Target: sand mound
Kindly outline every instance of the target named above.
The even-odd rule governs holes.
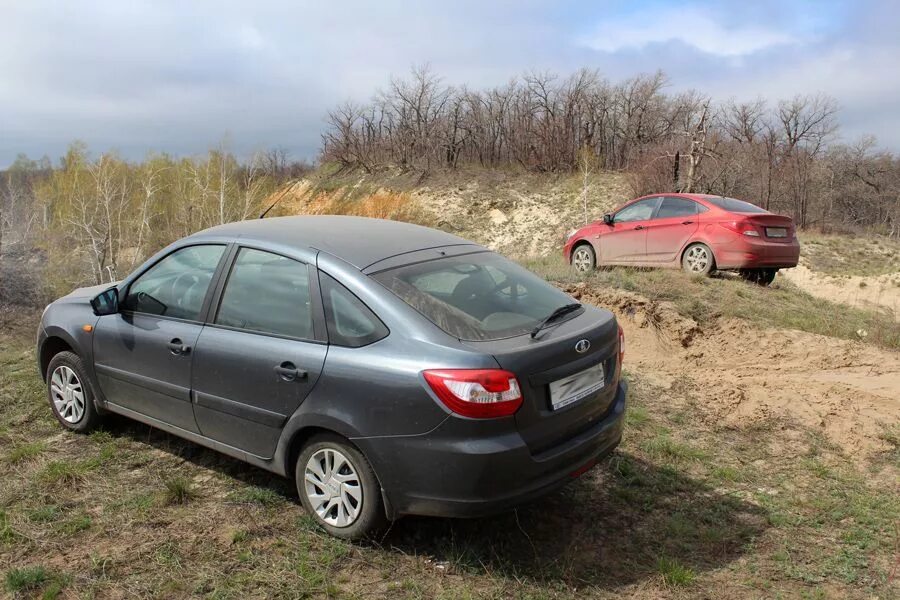
[[[788,429],[796,422],[819,432],[851,456],[862,460],[890,448],[881,436],[885,425],[900,423],[900,355],[859,343],[791,330],[761,329],[739,320],[725,320],[701,326],[677,313],[673,307],[623,291],[591,288],[581,284],[565,288],[574,297],[611,309],[618,315],[626,334],[627,369],[631,370],[695,404],[699,418],[740,428],[771,421]]]

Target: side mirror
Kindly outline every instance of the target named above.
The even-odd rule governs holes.
[[[613,225],[614,219],[613,215],[608,213],[603,215],[603,222],[608,225]]]
[[[118,313],[118,288],[112,287],[95,296],[90,302],[92,308],[95,315],[100,316]]]

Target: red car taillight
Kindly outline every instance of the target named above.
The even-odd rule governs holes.
[[[513,415],[521,405],[523,400],[519,384],[513,373],[498,369],[442,369],[423,371],[423,377],[440,400],[453,412],[470,418],[492,418]]]
[[[723,227],[741,235],[756,237],[760,237],[760,234],[755,225],[748,221],[728,221],[720,223]]]
[[[622,325],[618,325],[618,354],[616,368],[616,376],[615,378],[617,382],[621,374],[622,365],[624,357],[625,349],[625,341],[624,332],[621,326]]]

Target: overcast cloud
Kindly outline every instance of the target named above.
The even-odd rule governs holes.
[[[83,140],[95,151],[114,149],[133,159],[155,150],[181,155],[200,153],[224,140],[240,155],[272,146],[287,147],[293,158],[314,158],[327,109],[345,99],[365,100],[393,74],[403,74],[413,64],[428,62],[450,83],[480,86],[502,83],[527,69],[551,69],[565,74],[586,65],[614,80],[662,68],[670,77],[672,91],[694,87],[720,98],[786,98],[798,93],[826,92],[839,100],[843,138],[850,140],[871,132],[886,149],[900,150],[900,3],[891,0],[715,2],[501,0],[413,2],[359,0],[323,2],[291,0],[244,2],[95,0],[0,2],[0,168],[10,163],[18,153],[58,158],[73,139]]]

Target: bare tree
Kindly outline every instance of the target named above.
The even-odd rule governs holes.
[[[687,133],[690,138],[689,152],[687,154],[687,171],[683,182],[680,186],[680,191],[688,193],[693,192],[703,159],[708,156],[710,152],[707,143],[710,101],[708,98],[700,108],[700,113],[696,122]]]
[[[133,269],[136,265],[145,255],[145,246],[147,238],[152,232],[152,220],[157,214],[156,207],[159,195],[164,188],[163,174],[171,168],[165,160],[156,160],[151,158],[137,170],[137,186],[139,190],[138,208],[136,212],[137,232],[135,238],[135,246],[130,253],[128,269]]]
[[[592,180],[596,167],[597,159],[593,152],[588,146],[583,146],[579,153],[578,160],[579,172],[581,180],[581,190],[579,195],[582,202],[584,223],[589,223],[588,203],[592,190]]]
[[[764,99],[716,104],[699,91],[666,94],[667,79],[662,72],[640,75],[612,84],[592,70],[582,69],[565,78],[551,72],[531,72],[491,89],[456,88],[444,84],[428,66],[415,67],[406,78],[391,78],[389,85],[366,104],[343,103],[328,114],[328,129],[323,135],[322,157],[348,168],[360,168],[368,172],[390,164],[424,172],[440,166],[453,169],[468,163],[491,167],[515,164],[533,171],[580,172],[584,148],[588,148],[601,168],[630,171],[636,175],[636,188],[644,192],[674,189],[734,195],[754,201],[769,210],[790,213],[800,226],[820,225],[844,205],[836,190],[852,190],[860,200],[847,213],[848,222],[897,232],[896,197],[889,183],[895,176],[896,159],[869,146],[855,153],[833,145],[837,106],[833,99],[822,95],[798,96],[769,105]]]

